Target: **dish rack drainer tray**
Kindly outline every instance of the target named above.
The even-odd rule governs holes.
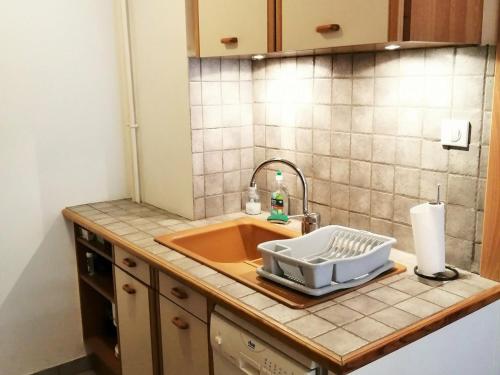
[[[356,286],[370,280],[377,275],[390,269],[394,264],[388,260],[392,245],[396,243],[396,239],[364,231],[335,225],[331,225],[317,230],[301,237],[284,240],[277,240],[265,242],[257,245],[263,256],[263,266],[256,271],[262,276],[311,295],[321,295],[336,290]]]
[[[395,265],[393,261],[389,261],[365,276],[342,283],[336,283],[332,281],[329,285],[319,288],[310,288],[302,284],[296,282],[270,273],[266,271],[261,266],[256,270],[259,275],[282,285],[296,290],[305,294],[317,297],[344,289],[356,287],[372,280],[383,273],[392,269]]]

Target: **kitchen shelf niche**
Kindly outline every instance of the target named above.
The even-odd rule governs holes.
[[[109,372],[116,375],[121,374],[121,368],[120,359],[115,356],[115,348],[118,344],[118,330],[113,321],[113,303],[91,285],[85,282],[80,282],[80,294],[82,313],[82,324],[84,340],[87,351],[91,355],[96,368],[104,368],[105,372]],[[85,280],[80,277],[80,281]]]
[[[115,348],[118,348],[119,338],[118,328],[115,324],[116,314],[116,300],[113,267],[113,247],[110,243],[81,227],[75,227],[76,255],[78,273],[81,309],[82,315],[82,326],[84,341],[87,351],[91,356],[95,370],[99,373],[117,375],[121,375],[121,359],[115,355]],[[93,261],[93,267],[88,266],[88,255]],[[82,237],[84,230],[86,238]]]
[[[83,246],[89,250],[93,251],[97,253],[105,258],[111,262],[112,262],[112,245],[101,237],[91,234],[91,239],[87,239],[82,237],[82,231],[87,231],[83,228],[79,226],[76,230],[76,240],[79,245]]]

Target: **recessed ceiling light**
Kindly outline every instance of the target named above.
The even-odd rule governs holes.
[[[400,48],[400,45],[392,44],[390,44],[384,47],[387,50],[395,50]]]
[[[260,54],[256,55],[254,55],[250,58],[253,60],[261,60],[265,58],[265,56]]]

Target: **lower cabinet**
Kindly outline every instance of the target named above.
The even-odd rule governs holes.
[[[209,354],[208,331],[207,324],[161,295],[160,298],[161,331],[163,359],[163,371],[164,375],[186,375],[190,374],[205,375],[209,375]]]
[[[206,297],[177,279],[157,270],[151,269],[147,262],[82,227],[75,225],[76,253],[81,307],[83,338],[88,353],[91,357],[95,371],[100,375],[210,375],[209,345],[207,319],[207,301]]]
[[[153,355],[151,339],[150,305],[149,298],[149,288],[136,279],[115,266],[114,269],[115,274],[116,296],[118,315],[120,352],[122,371],[122,375],[153,375]]]

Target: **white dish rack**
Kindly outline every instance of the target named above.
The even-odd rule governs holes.
[[[265,242],[258,245],[263,257],[263,266],[256,271],[262,276],[305,293],[315,295],[320,295],[336,290],[359,285],[392,268],[393,264],[388,258],[392,247],[396,242],[394,238],[336,225],[330,225],[322,228],[301,237],[285,240],[277,240]]]

